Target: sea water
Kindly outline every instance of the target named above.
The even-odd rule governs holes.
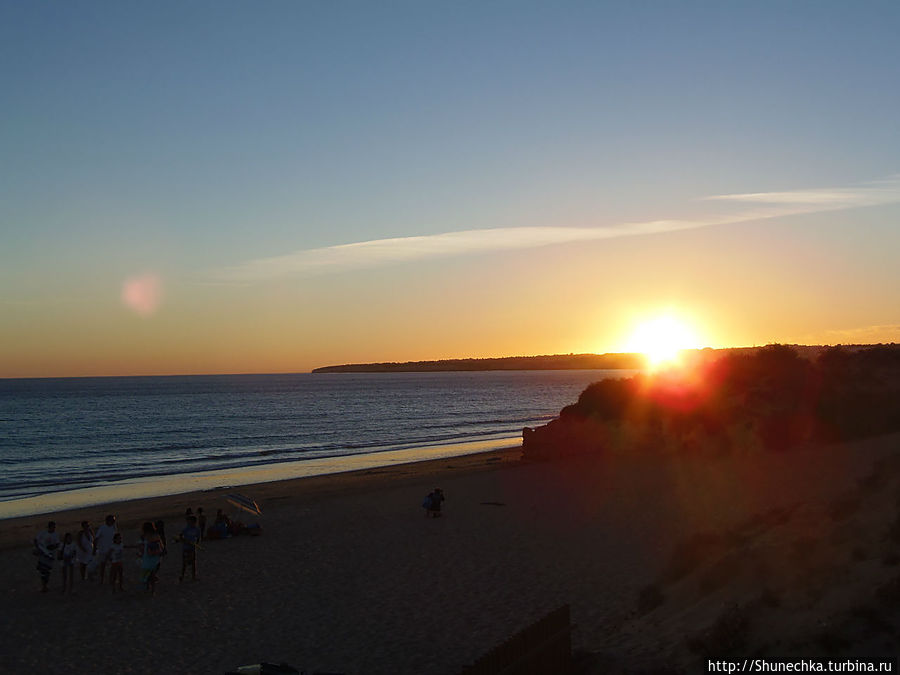
[[[626,371],[551,371],[248,375],[0,380],[0,518],[36,511],[39,503],[48,511],[91,502],[71,497],[90,493],[96,503],[97,488],[126,487],[130,496],[149,496],[227,484],[254,482],[462,454],[518,445],[523,427],[545,424],[594,380],[631,375]],[[120,489],[106,499],[122,498]]]

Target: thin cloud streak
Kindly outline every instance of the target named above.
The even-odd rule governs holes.
[[[841,188],[759,193],[721,195],[706,197],[705,201],[720,201],[753,202],[777,204],[833,205],[840,208],[851,208],[891,203],[898,201],[898,193],[900,193],[900,174],[869,183],[880,187]]]
[[[252,260],[219,270],[212,275],[210,282],[246,284],[288,277],[303,277],[405,262],[456,256],[664,233],[760,220],[900,202],[900,177],[895,176],[877,183],[880,187],[843,188],[799,191],[721,195],[708,197],[704,201],[738,202],[761,205],[729,214],[686,220],[676,219],[629,223],[600,227],[521,227],[468,230],[429,235],[382,239],[297,251],[289,254]]]

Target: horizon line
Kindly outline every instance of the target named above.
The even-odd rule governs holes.
[[[246,376],[270,376],[316,374],[312,371],[324,368],[372,365],[404,365],[420,363],[434,363],[460,361],[547,358],[577,356],[630,356],[643,355],[643,351],[615,352],[598,353],[592,352],[484,357],[462,357],[418,360],[414,361],[380,361],[334,364],[315,367],[309,370],[283,371],[204,372],[184,372],[78,375],[32,375],[0,376],[0,382],[18,380],[112,379],[139,378],[209,377]],[[755,349],[776,345],[791,347],[816,348],[899,346],[897,342],[815,344],[776,342],[761,344],[735,345],[723,347],[693,347],[679,350],[683,352],[717,351]],[[464,371],[446,371],[450,372],[466,372]]]

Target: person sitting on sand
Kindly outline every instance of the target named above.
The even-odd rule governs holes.
[[[225,515],[222,509],[218,509],[216,515],[213,526],[210,530],[210,538],[223,539],[229,536],[228,519]]]
[[[47,592],[49,580],[53,565],[54,558],[60,545],[58,534],[56,532],[56,522],[50,521],[47,526],[46,530],[41,531],[34,539],[35,552],[38,556],[38,560],[36,568],[40,575],[42,584],[41,592]]]
[[[233,536],[244,533],[246,529],[246,525],[242,521],[238,520],[233,520],[226,518],[227,525],[229,533]]]
[[[88,521],[81,521],[81,529],[76,536],[76,561],[79,565],[81,579],[85,580],[88,567],[93,562],[93,556],[95,536],[93,531]]]

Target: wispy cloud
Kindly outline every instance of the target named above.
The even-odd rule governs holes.
[[[467,230],[430,235],[382,239],[296,251],[288,254],[251,260],[213,272],[209,281],[224,283],[251,283],[285,277],[306,276],[426,259],[628,237],[670,232],[798,215],[900,202],[900,176],[894,176],[858,187],[779,192],[717,195],[703,200],[751,205],[733,212],[695,219],[670,219],[595,227],[521,227]]]
[[[898,201],[898,192],[900,192],[900,174],[882,180],[869,183],[858,187],[821,189],[794,191],[736,194],[711,196],[704,199],[710,201],[750,202],[773,204],[792,204],[841,209],[884,204]]]

